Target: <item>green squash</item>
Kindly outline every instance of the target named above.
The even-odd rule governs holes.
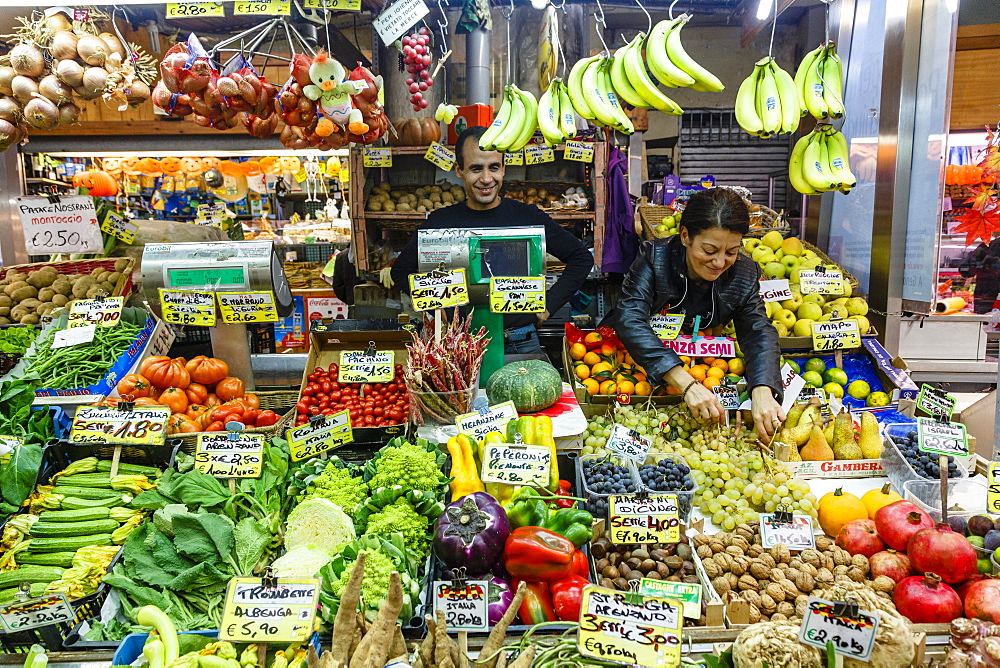
[[[485,388],[490,404],[497,404],[511,400],[519,413],[531,413],[543,410],[555,404],[562,393],[562,380],[558,371],[549,363],[539,360],[529,360],[521,362],[515,362],[504,366],[492,374],[488,380]]]

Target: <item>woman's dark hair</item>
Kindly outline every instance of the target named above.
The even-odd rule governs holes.
[[[720,187],[715,187],[696,192],[691,195],[681,217],[680,226],[686,228],[690,237],[694,237],[708,229],[718,227],[742,236],[748,233],[750,220],[748,207],[743,198],[731,189]]]

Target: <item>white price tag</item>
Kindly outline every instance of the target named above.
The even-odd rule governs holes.
[[[721,385],[711,388],[714,393],[722,406],[724,410],[735,410],[739,409],[741,403],[739,399],[739,393],[736,387],[729,385]]]
[[[97,324],[90,324],[57,331],[54,336],[50,349],[57,349],[91,342],[94,338],[96,331]]]
[[[827,643],[832,643],[835,652],[840,655],[867,662],[871,656],[880,619],[879,613],[859,609],[857,618],[838,613],[837,604],[810,595],[808,602],[806,614],[802,621],[798,638],[798,642],[826,651]]]
[[[764,302],[777,302],[792,299],[793,295],[790,288],[788,279],[775,279],[773,280],[761,280],[759,283],[759,294]]]
[[[425,16],[429,13],[429,9],[423,0],[399,0],[388,6],[378,17],[373,20],[373,26],[382,40],[384,45],[388,47]]]
[[[644,462],[651,446],[651,441],[637,432],[622,425],[616,423],[606,444],[607,448],[638,462]]]
[[[780,370],[783,389],[784,394],[782,404],[783,411],[787,413],[794,404],[799,394],[806,384],[804,379],[798,374],[794,370],[789,364],[785,363]]]
[[[0,610],[0,623],[7,632],[12,633],[57,624],[71,622],[75,619],[75,614],[70,604],[63,594],[49,595],[4,606]]]
[[[463,587],[456,587],[449,581],[434,581],[434,611],[443,611],[449,629],[464,631],[485,631],[489,626],[488,607],[488,590],[489,582],[485,580],[468,580]]]
[[[761,544],[765,549],[769,549],[780,543],[787,545],[790,550],[803,550],[815,547],[815,540],[810,517],[802,515],[792,515],[792,522],[780,522],[775,519],[775,514],[762,514],[759,519],[761,531]]]
[[[519,416],[511,400],[491,407],[484,414],[477,411],[461,415],[456,418],[456,425],[459,432],[469,435],[481,441],[487,433],[496,432],[505,433],[507,423]]]
[[[943,455],[963,457],[969,454],[968,440],[965,424],[950,422],[939,422],[932,418],[918,417],[917,422],[918,430],[918,449],[923,452]]]
[[[45,255],[67,253],[99,253],[103,251],[103,242],[93,201],[90,196],[58,196],[51,201],[45,197],[18,197],[16,206],[21,223],[28,255]]]
[[[843,278],[839,270],[832,269],[824,271],[800,271],[799,276],[801,294],[844,295]]]

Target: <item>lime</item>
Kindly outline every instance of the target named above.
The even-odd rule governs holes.
[[[839,398],[843,398],[844,394],[844,390],[843,386],[835,382],[828,382],[822,386],[828,397],[833,396]]]
[[[866,381],[860,380],[855,380],[850,383],[847,388],[847,393],[852,397],[856,399],[865,399],[871,392],[870,386]]]
[[[815,371],[819,373],[823,373],[826,369],[826,363],[822,359],[818,358],[811,358],[806,361],[804,368],[807,371]]]
[[[802,376],[807,385],[814,387],[821,387],[823,384],[823,379],[820,373],[816,371],[806,371]]]
[[[884,392],[873,392],[866,398],[866,405],[869,407],[881,407],[886,406],[891,402],[888,394]]]
[[[786,362],[793,370],[797,374],[801,374],[801,368],[799,364],[794,360],[789,360],[786,360]]]
[[[968,536],[968,541],[974,546],[980,548],[984,548],[984,537],[976,535]]]
[[[841,369],[834,367],[826,370],[823,374],[823,378],[826,383],[836,383],[843,387],[847,385],[849,381],[846,373]]]

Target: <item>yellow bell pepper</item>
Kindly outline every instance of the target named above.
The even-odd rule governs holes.
[[[495,498],[502,504],[509,501],[517,487],[504,483],[485,483],[486,492]],[[499,432],[494,431],[486,434],[482,442],[482,447],[480,453],[481,459],[485,460],[485,445],[489,443],[502,443],[506,442],[504,436]]]
[[[552,431],[552,421],[550,417],[546,416],[539,416],[535,418],[535,437],[537,441],[536,445],[547,447],[550,453],[550,479],[547,487],[550,491],[555,492],[559,489],[559,483],[560,479],[556,448]]]
[[[479,491],[486,491],[475,465],[473,441],[465,433],[449,439],[447,443],[447,449],[452,458],[451,465],[451,473],[452,479],[450,483],[453,502],[469,494]]]

